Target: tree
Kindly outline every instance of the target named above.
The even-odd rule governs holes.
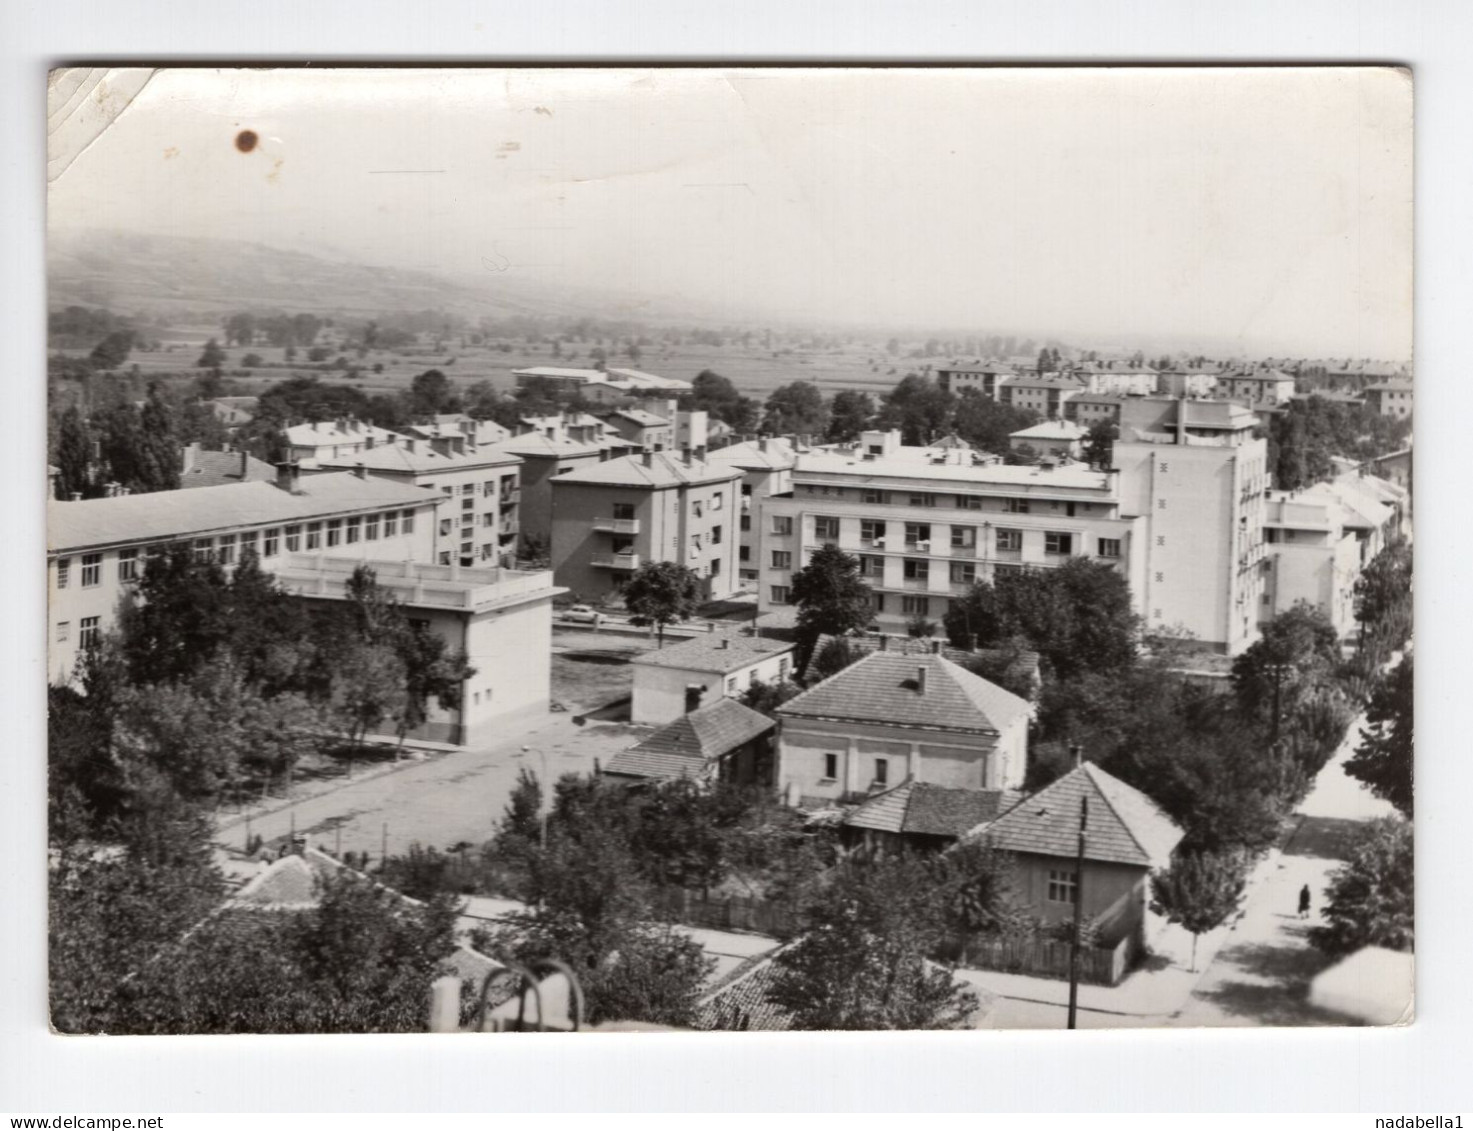
[[[1091,467],[1102,468],[1109,468],[1113,461],[1113,446],[1119,435],[1118,425],[1113,421],[1101,420],[1094,423],[1089,429],[1082,446],[1082,457]]]
[[[130,330],[123,330],[110,333],[97,344],[91,352],[88,359],[98,370],[114,370],[124,364],[135,344],[135,332]]]
[[[795,697],[802,692],[803,688],[792,680],[765,681],[758,679],[751,682],[741,695],[741,702],[748,707],[770,717],[775,717],[776,709],[783,703]]]
[[[798,606],[797,627],[802,666],[806,668],[809,653],[820,635],[842,635],[868,626],[874,619],[872,592],[861,576],[859,559],[830,544],[824,544],[813,552],[807,565],[793,574],[790,598]]]
[[[361,750],[367,734],[386,720],[400,718],[405,709],[406,677],[403,662],[390,645],[350,639],[345,645],[330,676],[331,700],[340,720],[340,725],[350,744],[350,757]]]
[[[1202,852],[1179,856],[1168,868],[1154,871],[1151,877],[1151,909],[1183,927],[1193,935],[1191,970],[1195,973],[1197,943],[1200,936],[1220,926],[1237,911],[1242,899],[1246,881],[1241,861],[1234,856]]]
[[[151,385],[140,414],[140,433],[138,454],[138,481],[133,485],[135,490],[144,491],[174,490],[179,487],[181,470],[180,449],[173,412],[157,385]]]
[[[1271,741],[1278,742],[1284,717],[1300,702],[1324,683],[1340,662],[1338,633],[1324,612],[1306,601],[1301,601],[1277,616],[1263,628],[1260,639],[1233,661],[1232,680],[1235,695],[1244,711],[1257,715],[1268,714]]]
[[[837,866],[826,889],[804,915],[804,934],[774,958],[775,974],[766,997],[790,1015],[793,1027],[802,1030],[898,1030],[964,1028],[978,1007],[978,997],[947,970],[927,959],[942,940],[942,911],[935,897],[937,887],[932,865],[915,857],[890,857],[865,863],[853,859]]]
[[[449,378],[439,369],[430,369],[416,376],[412,381],[410,393],[414,415],[429,416],[444,412],[458,411],[459,404]]]
[[[808,669],[814,679],[820,680],[826,679],[851,665],[860,658],[860,654],[845,637],[835,637],[816,652]]]
[[[880,427],[901,430],[902,442],[909,445],[924,445],[946,432],[951,420],[955,398],[947,391],[939,387],[934,380],[912,373],[903,378],[885,398],[878,419]]]
[[[1401,645],[1410,629],[1410,599],[1412,579],[1412,552],[1410,544],[1402,539],[1384,547],[1367,565],[1355,585],[1356,617],[1361,626],[1363,642],[1368,634],[1372,636],[1388,635],[1392,645]]]
[[[649,562],[636,569],[622,591],[625,606],[633,615],[630,620],[637,625],[652,625],[656,626],[659,647],[663,647],[663,630],[666,625],[685,620],[697,611],[700,595],[699,579],[690,568],[672,562]]]
[[[1382,818],[1362,828],[1349,861],[1332,874],[1323,915],[1327,925],[1310,930],[1311,943],[1333,957],[1348,954],[1368,945],[1404,951],[1413,949],[1414,932],[1414,843],[1411,823],[1395,818]]]
[[[1360,781],[1377,796],[1393,804],[1405,818],[1413,817],[1414,747],[1413,658],[1408,654],[1380,684],[1372,694],[1360,743],[1352,757],[1345,764],[1346,773]]]
[[[200,368],[215,369],[222,368],[228,359],[216,339],[212,337],[207,342],[201,355],[195,365]]]
[[[874,405],[869,395],[863,391],[843,390],[833,396],[829,411],[829,423],[825,438],[830,442],[846,442],[854,440],[869,426],[874,414]]]
[[[72,404],[61,416],[54,460],[58,471],[56,478],[56,498],[66,500],[77,494],[86,497],[92,494],[91,471],[91,439],[85,422],[78,408]]]
[[[767,399],[762,426],[764,431],[778,435],[822,435],[826,431],[828,420],[828,409],[817,386],[810,382],[796,381],[773,390]]]
[[[1039,422],[1039,416],[1034,412],[990,399],[977,390],[969,388],[964,390],[956,400],[952,418],[952,427],[957,435],[979,450],[999,454],[1010,452],[1010,435]]]

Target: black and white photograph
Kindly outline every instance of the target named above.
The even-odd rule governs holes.
[[[45,246],[48,1007],[53,1033],[99,1035],[737,1032],[1413,1026],[1413,74],[1401,66],[58,67],[48,77]]]

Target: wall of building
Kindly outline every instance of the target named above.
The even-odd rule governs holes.
[[[552,531],[552,497],[551,480],[561,474],[600,462],[601,453],[591,452],[585,455],[556,457],[536,455],[523,455],[523,463],[520,474],[520,502],[518,519],[523,539],[532,538],[544,543],[550,540]]]
[[[791,652],[773,655],[724,674],[714,672],[672,668],[658,665],[633,663],[633,694],[631,706],[631,722],[638,725],[663,726],[687,713],[686,690],[693,685],[704,689],[697,707],[708,705],[722,698],[738,698],[756,681],[771,683],[785,678],[792,669]]]
[[[1146,900],[1146,875],[1143,869],[1086,859],[1083,871],[1083,911],[1086,921],[1104,918],[1110,925],[1103,942],[1111,944],[1140,927],[1144,919]],[[1073,873],[1076,869],[1076,859],[1019,853],[1015,855],[1020,898],[1047,925],[1071,922],[1075,913],[1072,903],[1053,902],[1048,899],[1050,871]]]
[[[476,672],[465,687],[465,745],[483,745],[495,740],[501,728],[514,721],[546,717],[550,700],[552,594],[528,603],[476,613],[466,624],[466,651]]]
[[[1323,536],[1319,543],[1282,541],[1268,545],[1267,560],[1271,567],[1266,574],[1260,621],[1265,622],[1305,600],[1325,612],[1341,636],[1348,636],[1355,630],[1354,587],[1360,572],[1361,550],[1355,534],[1345,534],[1332,541]]]

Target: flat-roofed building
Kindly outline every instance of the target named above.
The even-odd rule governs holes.
[[[1354,588],[1361,571],[1361,547],[1355,531],[1348,526],[1342,506],[1324,495],[1275,491],[1268,496],[1265,521],[1266,551],[1264,585],[1259,616],[1262,625],[1304,600],[1325,613],[1342,638],[1354,629]]]
[[[900,631],[916,616],[939,623],[951,601],[965,595],[974,583],[1011,569],[1056,567],[1080,556],[1110,563],[1124,573],[1134,595],[1142,592],[1146,555],[1143,518],[1123,507],[1116,475],[1074,463],[1009,466],[967,450],[903,446],[899,431],[870,431],[852,445],[799,453],[791,475],[792,493],[772,496],[762,506],[757,524],[760,607],[767,612],[789,603],[793,575],[819,545],[832,544],[859,558],[864,579],[873,588],[876,623],[887,630]]]
[[[535,380],[551,382],[584,392],[600,388],[631,396],[657,396],[666,397],[689,391],[692,387],[690,382],[626,368],[591,369],[548,366],[537,366],[512,371],[518,385],[522,387]]]
[[[692,453],[647,452],[592,464],[551,479],[551,561],[559,583],[588,600],[616,594],[643,563],[655,561],[675,562],[693,569],[701,581],[703,599],[728,597],[737,587],[741,468],[702,460]]]
[[[62,683],[70,679],[79,653],[113,627],[120,598],[141,575],[149,555],[176,544],[186,544],[199,559],[211,558],[230,568],[252,548],[267,571],[279,568],[288,555],[306,552],[363,560],[430,563],[434,552],[434,514],[442,498],[420,488],[347,473],[325,474],[294,479],[292,469],[284,469],[278,483],[255,482],[48,504],[49,678]]]

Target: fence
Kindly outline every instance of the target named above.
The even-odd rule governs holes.
[[[794,916],[788,908],[760,899],[736,896],[724,898],[710,898],[689,890],[671,889],[662,892],[656,899],[657,912],[665,919],[686,925],[711,929],[747,931],[779,938],[790,938],[795,932]]]
[[[969,939],[962,943],[960,965],[973,968],[1067,978],[1070,970],[1070,943],[1034,935],[1013,938]],[[1133,932],[1111,947],[1082,947],[1080,953],[1080,980],[1087,983],[1111,986],[1118,984],[1128,970],[1138,950],[1138,940]]]

